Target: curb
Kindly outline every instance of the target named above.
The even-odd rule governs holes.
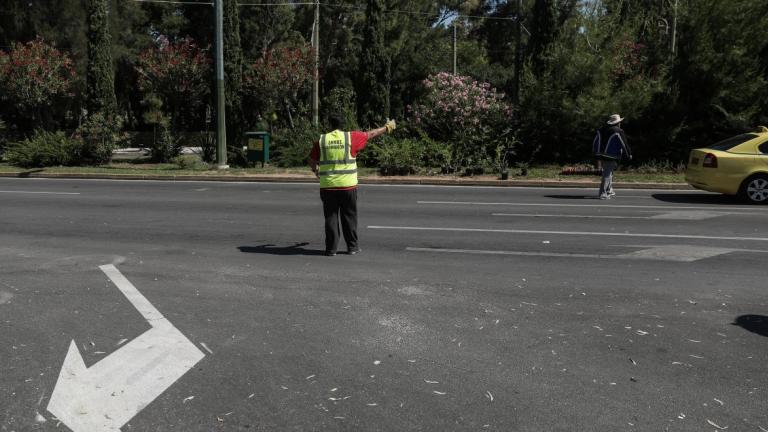
[[[96,174],[58,173],[47,173],[30,171],[19,173],[0,173],[0,178],[77,179],[122,180],[179,181],[257,182],[262,183],[316,183],[315,176],[285,175],[221,176],[174,175]],[[600,182],[594,181],[529,180],[489,180],[465,178],[440,178],[376,177],[360,177],[359,184],[404,185],[467,186],[523,187],[576,188],[597,188]],[[616,188],[631,189],[694,190],[690,185],[683,183],[644,183],[614,182]]]

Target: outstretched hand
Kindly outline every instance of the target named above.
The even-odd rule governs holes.
[[[395,120],[390,120],[388,119],[385,125],[386,129],[387,129],[387,133],[392,133],[396,128],[397,127],[396,122]]]

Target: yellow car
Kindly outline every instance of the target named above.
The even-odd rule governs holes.
[[[738,195],[753,203],[768,203],[768,128],[761,126],[757,131],[736,136],[722,141],[705,148],[691,150],[685,177],[686,181],[692,186],[698,189],[732,195]]]

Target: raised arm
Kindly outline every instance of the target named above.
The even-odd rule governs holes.
[[[395,120],[388,120],[386,124],[382,127],[375,129],[370,130],[366,132],[367,136],[369,140],[373,138],[377,137],[386,133],[390,133],[396,129],[396,124]]]

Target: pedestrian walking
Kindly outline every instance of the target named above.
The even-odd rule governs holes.
[[[632,158],[631,150],[624,132],[621,128],[621,123],[624,119],[618,114],[613,114],[608,119],[605,125],[597,130],[593,143],[593,155],[597,159],[598,167],[602,167],[602,177],[598,195],[599,199],[603,200],[612,198],[615,194],[613,187],[613,174],[621,160],[625,157],[630,161]]]
[[[314,144],[309,159],[312,170],[320,178],[320,194],[323,205],[325,221],[325,256],[336,256],[339,240],[339,221],[344,237],[349,255],[360,253],[357,231],[357,171],[356,156],[366,145],[369,140],[394,130],[397,122],[388,119],[385,126],[365,132],[359,131],[343,131],[343,118],[338,115],[332,115],[329,122],[333,131],[322,135]]]

